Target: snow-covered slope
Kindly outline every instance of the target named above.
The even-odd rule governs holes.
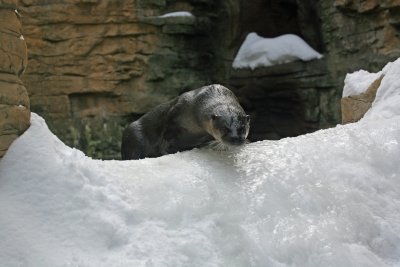
[[[263,38],[253,32],[248,34],[245,40],[241,46],[234,60],[232,65],[234,69],[247,68],[251,68],[252,70],[258,67],[266,67],[290,62],[298,60],[308,61],[310,60],[323,58],[321,54],[320,54],[307,44],[303,39],[296,35],[292,34],[287,34],[273,38]]]
[[[391,66],[384,78],[373,110],[360,122],[283,140],[257,142],[233,151],[195,150],[157,158],[134,161],[101,161],[88,158],[80,151],[67,147],[49,131],[43,119],[32,113],[32,127],[15,142],[0,163],[0,266],[50,266],[118,266],[122,267],[141,266],[277,266],[400,266],[400,115],[399,85],[395,78],[400,69],[400,59]],[[384,110],[384,116],[379,117],[380,110]]]

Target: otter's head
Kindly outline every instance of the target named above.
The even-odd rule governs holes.
[[[243,145],[246,141],[247,136],[249,132],[250,116],[243,113],[230,113],[228,114],[223,114],[219,115],[215,114],[211,115],[211,130],[210,134],[218,141],[225,145],[232,146],[236,146]]]

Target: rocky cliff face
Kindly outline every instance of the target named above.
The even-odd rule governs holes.
[[[297,135],[333,125],[340,122],[340,101],[344,75],[359,68],[378,70],[387,62],[399,56],[399,1],[367,1],[335,0],[317,1],[231,0],[223,1],[201,0],[135,0],[117,1],[95,0],[69,0],[57,1],[35,0],[21,0],[25,38],[28,44],[30,64],[24,79],[31,97],[32,110],[45,117],[53,131],[67,144],[78,147],[90,155],[103,158],[117,158],[122,130],[125,125],[158,104],[172,98],[185,91],[210,83],[223,83],[237,93],[244,107],[252,116],[251,140],[272,139]],[[252,71],[231,69],[232,61],[247,33],[255,31],[265,37],[273,37],[286,33],[296,33],[325,56],[322,60],[306,63],[298,62]],[[174,11],[189,11],[194,17],[158,17],[163,14]]]
[[[27,92],[20,78],[26,68],[27,62],[26,44],[21,32],[21,24],[17,10],[16,1],[10,0],[0,0],[0,159],[4,155],[12,142],[29,127],[30,118],[29,101]]]
[[[305,63],[297,62],[259,69],[254,71],[246,70],[235,70],[231,68],[231,63],[238,49],[248,33],[255,31],[265,37],[275,37],[283,34],[292,33],[299,35],[315,49],[324,54],[325,50],[321,29],[319,7],[316,1],[309,0],[299,1],[294,0],[274,1],[259,0],[255,1],[241,1],[232,1],[237,7],[230,10],[238,10],[237,14],[231,12],[232,21],[226,21],[224,26],[235,25],[228,35],[221,31],[222,38],[226,43],[223,47],[232,48],[224,53],[226,74],[225,73],[226,83],[238,94],[245,108],[252,116],[252,130],[250,136],[251,140],[275,139],[302,134],[333,125],[339,121],[338,109],[339,97],[334,97],[338,90],[337,85],[331,77],[326,58]]]
[[[339,107],[338,103],[341,96],[345,75],[354,71],[361,69],[365,69],[371,72],[377,72],[390,61],[393,61],[400,56],[400,40],[399,36],[400,28],[400,1],[394,0],[386,0],[382,1],[374,0],[357,1],[353,0],[328,0],[326,1],[319,1],[321,21],[324,44],[326,51],[326,60],[329,74],[336,85],[335,93],[330,100],[325,103],[328,105],[335,105]],[[338,118],[339,111],[334,114]]]
[[[400,1],[394,0],[367,0],[363,1],[347,0],[330,0],[326,1],[320,1],[321,16],[322,22],[322,31],[331,75],[343,85],[343,79],[340,79],[347,73],[361,68],[367,69],[374,72],[380,70],[388,61],[392,61],[400,56],[400,40],[399,36],[400,28]]]
[[[72,0],[60,1],[24,0],[20,2],[23,9],[24,31],[29,49],[30,64],[24,79],[28,87],[32,105],[32,110],[44,116],[54,132],[70,145],[79,147],[91,155],[106,158],[116,157],[119,147],[122,129],[128,122],[147,112],[150,108],[171,98],[186,90],[195,88],[210,82],[211,70],[207,64],[210,58],[207,40],[204,36],[208,21],[207,17],[176,17],[162,18],[158,16],[170,11],[183,10],[194,11],[197,6],[179,2],[171,4],[161,0],[157,1],[130,0],[124,1],[100,1]],[[198,7],[202,8],[206,4],[199,2]]]

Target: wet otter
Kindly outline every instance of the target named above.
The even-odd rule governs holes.
[[[228,146],[236,146],[244,144],[249,131],[249,123],[250,119],[238,102],[236,96],[227,88],[221,85],[215,84],[199,88],[185,93],[168,102],[162,104],[156,107],[128,126],[123,133],[121,149],[122,160],[135,159],[139,159],[147,157],[157,157],[163,155],[191,149],[202,146],[214,140]]]

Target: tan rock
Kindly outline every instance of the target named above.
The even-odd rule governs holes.
[[[18,15],[15,11],[16,10],[4,9],[0,9],[0,29],[2,33],[6,33],[18,37],[20,36],[22,32],[21,25]]]
[[[380,6],[380,1],[376,0],[366,0],[362,1],[354,0],[335,0],[334,4],[336,7],[352,9],[352,10],[356,10],[357,12],[362,13],[370,11]]]
[[[19,15],[16,10],[16,1],[6,1],[0,0],[0,92],[0,158],[3,157],[11,143],[29,127],[30,123],[30,106],[28,94],[22,82],[19,78],[23,73],[27,65],[27,52],[26,43],[21,33],[21,24],[19,19]]]
[[[68,117],[70,112],[70,108],[69,99],[67,96],[31,96],[30,101],[31,99],[32,110],[34,107],[37,111],[42,112],[49,115],[54,117],[55,116]]]
[[[21,24],[17,15],[14,10],[4,9],[0,9],[0,72],[8,73],[18,75],[16,76],[21,76],[25,69],[27,64],[27,50],[25,41],[21,33]]]
[[[0,6],[4,8],[16,8],[18,0],[0,0]]]
[[[8,149],[11,144],[18,136],[17,134],[10,134],[8,135],[0,135],[0,158],[2,158],[4,156]]]
[[[1,135],[7,135],[14,134],[19,135],[23,133],[30,125],[30,110],[23,106],[17,106],[1,105],[0,103],[0,131]]]
[[[29,88],[28,88],[30,95],[37,97],[55,96],[60,95],[67,96],[71,94],[80,93],[92,92],[96,93],[101,92],[113,92],[118,82],[111,80],[105,80],[104,77],[89,79],[82,77],[70,75],[65,75],[45,77],[38,75],[28,74],[23,77],[24,81],[29,81]],[[34,100],[31,99],[32,106],[34,104]]]
[[[386,0],[382,1],[383,3],[381,5],[386,8],[390,8],[399,7],[400,5],[400,0]]]
[[[0,73],[0,102],[1,104],[10,105],[23,106],[29,109],[30,106],[29,99],[27,92],[25,88],[22,84],[12,83],[2,81],[1,76],[2,76]]]
[[[400,40],[398,36],[398,32],[396,28],[394,26],[390,25],[386,25],[382,31],[381,34],[378,44],[379,44],[379,51],[383,54],[399,54],[400,50]]]
[[[384,76],[384,75],[374,81],[365,92],[358,95],[354,95],[342,98],[341,100],[342,116],[342,124],[350,123],[359,121],[370,108],[375,98],[377,90],[379,87]]]
[[[363,12],[367,12],[372,10],[379,6],[379,0],[370,0],[368,1],[359,1],[358,12],[363,13]]]

